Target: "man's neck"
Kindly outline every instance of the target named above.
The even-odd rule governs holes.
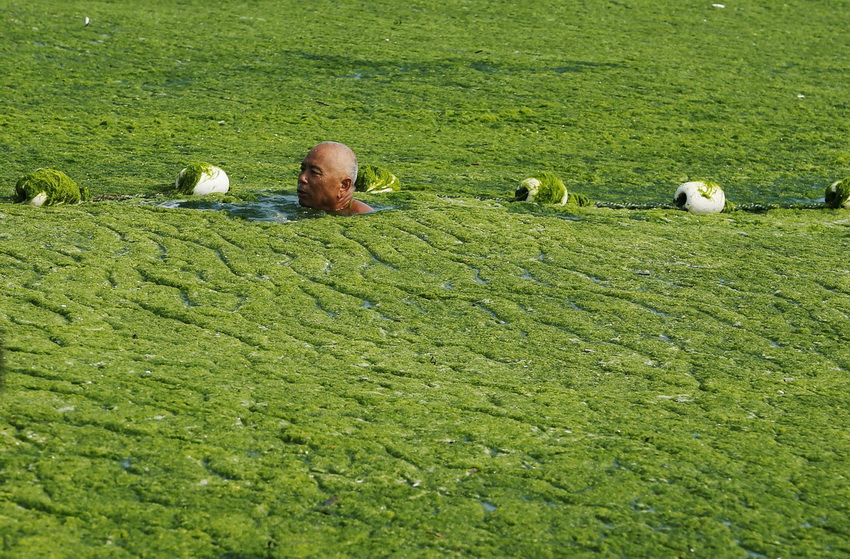
[[[351,210],[353,205],[355,201],[352,195],[348,194],[342,198],[335,208],[329,212],[338,215],[351,215]]]

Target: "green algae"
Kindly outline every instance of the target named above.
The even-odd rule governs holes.
[[[826,206],[834,209],[843,208],[847,208],[847,204],[850,199],[850,180],[844,179],[835,182],[826,189],[825,194],[825,202]]]
[[[546,204],[554,204],[565,205],[568,199],[568,192],[562,180],[554,173],[547,171],[543,171],[532,177],[527,178],[522,181],[515,191],[515,201],[523,201],[536,202]]]
[[[204,174],[211,175],[213,171],[213,165],[203,162],[192,162],[183,169],[178,175],[175,185],[176,191],[186,194],[192,194],[194,189],[198,184],[201,178]]]
[[[401,189],[401,184],[399,180],[393,173],[386,169],[381,167],[369,164],[362,164],[358,169],[358,175],[355,184],[356,190],[363,192],[382,193],[386,192],[397,191]]]
[[[514,192],[514,201],[524,201],[551,204],[578,206],[591,206],[591,200],[585,195],[568,191],[563,181],[554,172],[544,171],[534,176],[523,180]]]
[[[343,29],[334,45],[319,42],[323,28],[312,20],[299,35],[277,30],[311,17],[305,6],[291,6],[286,15],[265,1],[245,7],[228,2],[204,8],[207,18],[234,22],[216,31],[216,48],[202,51],[167,31],[192,25],[198,15],[194,3],[174,5],[158,0],[146,10],[99,4],[86,28],[72,17],[60,18],[50,0],[15,5],[4,25],[2,73],[8,108],[0,118],[5,152],[17,154],[0,172],[7,185],[32,168],[51,166],[85,179],[95,193],[143,193],[171,181],[186,160],[214,161],[228,169],[240,169],[239,185],[264,191],[274,184],[294,188],[298,164],[309,146],[330,137],[350,143],[362,160],[382,161],[413,188],[436,191],[449,183],[457,195],[501,197],[532,169],[562,169],[567,162],[579,171],[578,185],[563,172],[569,190],[592,193],[595,200],[640,203],[668,201],[668,187],[684,176],[710,176],[729,189],[741,203],[821,199],[825,187],[846,171],[847,100],[838,84],[849,65],[819,48],[827,43],[839,48],[850,40],[831,19],[829,6],[795,2],[776,9],[767,3],[718,9],[703,5],[669,6],[645,1],[579,7],[570,4],[483,9],[477,4],[450,6],[424,1],[402,8],[379,1],[367,18],[388,36],[366,41],[353,29]],[[337,10],[357,19],[367,17],[345,1]],[[568,57],[558,45],[573,40]],[[423,37],[439,37],[435,45],[424,46]],[[796,25],[803,14],[811,26]]]
[[[20,203],[28,203],[34,205],[76,204],[89,198],[88,188],[84,186],[80,187],[76,182],[63,172],[53,169],[41,168],[19,178],[15,185],[14,201]]]
[[[557,550],[618,555],[658,555],[686,548],[710,555],[757,553],[771,555],[847,553],[846,506],[850,486],[843,477],[847,427],[845,327],[850,286],[842,246],[823,240],[847,235],[847,221],[832,212],[779,211],[698,216],[663,210],[637,211],[516,205],[407,192],[394,195],[407,209],[348,219],[316,219],[281,225],[229,220],[222,214],[111,203],[56,208],[54,216],[13,206],[2,208],[0,260],[8,284],[0,299],[8,369],[0,436],[3,552],[13,556],[62,549],[85,555],[108,551],[133,555],[220,556],[230,554],[430,554],[553,555]]]
[[[52,1],[11,4],[3,19],[1,145],[12,156],[0,172],[8,184],[28,169],[49,165],[84,178],[97,194],[160,191],[184,160],[212,160],[238,170],[246,191],[294,190],[298,162],[310,146],[329,137],[350,143],[361,159],[385,161],[405,179],[405,192],[387,195],[402,211],[280,224],[237,222],[220,214],[108,202],[34,212],[24,207],[0,207],[0,321],[6,361],[6,387],[0,398],[0,556],[558,556],[832,556],[849,554],[846,323],[850,287],[844,247],[848,223],[841,212],[788,210],[696,216],[658,209],[632,211],[503,203],[506,191],[532,168],[562,169],[567,189],[592,192],[595,200],[636,204],[670,200],[669,186],[691,175],[714,176],[745,204],[820,201],[824,186],[846,171],[848,61],[832,55],[850,40],[830,3],[758,3],[724,8],[657,2],[528,4],[443,3],[333,2],[336,23],[314,18],[316,5],[224,2],[202,6],[208,21],[226,21],[202,48],[172,31],[197,21],[198,3],[92,4],[89,27]],[[363,37],[363,25],[383,32]]]
[[[720,192],[722,190],[720,186],[716,183],[711,181],[706,181],[702,180],[704,181],[699,181],[703,184],[699,187],[698,191],[701,196],[707,199],[710,199]]]
[[[578,206],[583,207],[592,205],[592,201],[587,195],[579,193],[571,192],[570,191],[567,202],[567,205],[572,206]]]

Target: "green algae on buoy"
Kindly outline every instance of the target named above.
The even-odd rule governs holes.
[[[569,192],[562,180],[553,172],[545,171],[523,180],[516,189],[514,201],[523,201],[547,204],[589,206],[591,202],[587,196]]]
[[[674,203],[679,209],[683,209],[694,214],[712,214],[722,212],[726,206],[726,200],[725,193],[719,185],[713,182],[707,181],[692,181],[684,183],[678,187],[674,195]]]
[[[850,178],[846,178],[835,182],[826,189],[824,199],[825,197],[825,204],[830,208],[837,209],[841,208],[846,209],[850,209]]]
[[[569,194],[562,180],[554,172],[544,171],[535,176],[524,179],[515,190],[515,201],[522,201],[564,205],[568,202]]]
[[[75,204],[89,198],[89,192],[86,186],[80,187],[76,182],[63,172],[48,168],[41,168],[20,178],[15,184],[15,202],[22,203],[37,207],[47,205],[66,204]]]
[[[229,189],[229,179],[226,173],[220,168],[204,162],[195,162],[190,164],[179,173],[175,182],[175,187],[180,193],[201,196],[214,193],[227,193]]]
[[[357,177],[355,183],[355,191],[375,193],[382,193],[401,190],[401,184],[397,176],[388,170],[374,165],[367,164],[359,166]]]

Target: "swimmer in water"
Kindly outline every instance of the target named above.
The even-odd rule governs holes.
[[[299,203],[302,206],[325,211],[332,214],[348,216],[373,212],[373,208],[364,203],[353,198],[358,169],[357,159],[353,151],[346,145],[335,142],[323,142],[312,148],[303,161],[298,179],[297,191]]]

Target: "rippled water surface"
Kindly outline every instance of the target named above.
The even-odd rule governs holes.
[[[230,217],[250,221],[281,223],[286,223],[326,216],[326,212],[303,207],[299,205],[297,194],[268,193],[260,196],[255,201],[230,203],[199,199],[184,199],[170,200],[156,204],[160,207],[214,211],[220,211]],[[388,209],[390,207],[371,205],[377,211]]]

